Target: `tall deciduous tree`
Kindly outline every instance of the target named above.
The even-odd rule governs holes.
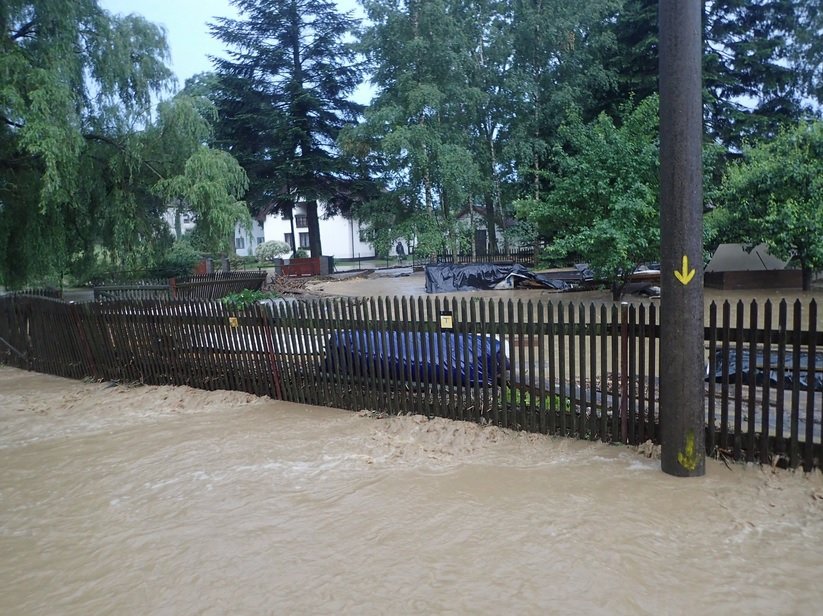
[[[362,126],[348,135],[356,143],[364,143],[379,151],[380,170],[394,191],[400,193],[404,216],[426,211],[440,226],[446,247],[451,230],[450,215],[467,207],[482,207],[490,250],[498,247],[495,230],[511,213],[505,195],[525,179],[537,179],[547,162],[548,149],[566,109],[590,98],[590,89],[607,77],[592,61],[591,47],[603,43],[591,26],[604,14],[605,0],[587,0],[572,6],[558,1],[484,0],[476,3],[459,0],[406,1],[370,0],[364,2],[370,23],[361,41],[371,62],[377,94]]]
[[[0,283],[16,287],[37,278],[58,279],[64,272],[87,270],[102,253],[115,267],[148,265],[160,258],[170,242],[168,226],[160,219],[171,197],[187,199],[187,206],[197,212],[217,243],[224,244],[236,221],[249,218],[237,205],[238,188],[244,181],[237,167],[207,146],[210,136],[208,100],[184,94],[161,104],[153,118],[153,97],[166,93],[173,83],[165,63],[167,51],[163,30],[136,16],[115,17],[100,8],[95,0],[36,0],[28,2],[13,1],[0,6],[0,243]],[[183,191],[186,177],[191,186]]]
[[[347,39],[357,22],[349,15],[339,13],[334,2],[327,0],[232,0],[241,15],[239,19],[219,18],[211,27],[213,35],[228,47],[228,59],[215,59],[218,82],[215,100],[220,114],[218,134],[221,145],[237,157],[251,177],[253,208],[261,214],[277,208],[287,213],[298,199],[306,204],[311,252],[315,256],[322,254],[318,220],[318,201],[323,200],[329,209],[346,201],[345,196],[351,185],[347,160],[338,154],[336,143],[339,132],[345,125],[356,121],[361,107],[348,98],[359,83],[360,73],[355,54]]]
[[[67,267],[72,255],[92,241],[87,208],[90,199],[111,198],[122,204],[130,198],[122,191],[106,194],[98,183],[103,177],[112,142],[148,120],[152,96],[163,92],[171,75],[164,62],[168,54],[162,30],[135,15],[116,19],[100,8],[95,0],[38,0],[23,2],[14,0],[0,4],[0,276],[7,285],[23,284],[30,276],[57,274]],[[123,167],[133,164],[140,156],[133,149],[130,156],[119,159]],[[117,145],[128,151],[127,139]]]
[[[536,223],[544,236],[551,239],[548,249],[550,255],[560,258],[582,255],[597,275],[611,283],[614,299],[620,299],[629,275],[643,262],[659,259],[658,152],[658,103],[656,95],[641,102],[634,110],[625,105],[622,110],[622,124],[617,128],[613,120],[604,113],[587,125],[578,117],[574,117],[559,130],[563,141],[553,150],[557,170],[551,174],[552,190],[539,199],[521,200],[518,204],[521,214]]]
[[[719,194],[720,207],[709,214],[709,226],[728,241],[738,241],[754,245],[765,241],[774,254],[786,258],[795,257],[803,270],[803,290],[810,289],[812,272],[823,268],[823,121],[801,123],[792,129],[783,131],[775,138],[745,149],[743,159],[729,167]]]
[[[371,65],[377,91],[363,124],[346,132],[342,141],[350,151],[365,150],[371,155],[372,172],[378,174],[395,197],[393,211],[387,216],[393,221],[392,232],[401,237],[401,228],[439,229],[439,241],[433,245],[429,241],[426,250],[441,250],[456,241],[454,217],[477,192],[479,177],[478,167],[468,147],[469,134],[456,120],[470,103],[465,82],[466,55],[461,32],[455,15],[445,0],[394,2],[386,0],[370,0],[363,3],[371,25],[363,33],[361,43]],[[388,217],[380,210],[388,201],[382,198],[359,211],[369,218],[376,235]]]

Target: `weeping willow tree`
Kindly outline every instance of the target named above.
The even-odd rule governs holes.
[[[154,110],[152,101],[169,94],[175,83],[167,66],[168,50],[163,30],[138,16],[114,16],[99,7],[96,0],[11,0],[0,5],[0,283],[12,288],[44,279],[57,279],[68,271],[81,271],[102,255],[115,267],[133,267],[151,264],[168,248],[172,238],[161,216],[169,203],[182,203],[202,220],[216,247],[224,245],[236,221],[249,218],[240,200],[245,189],[245,174],[231,159],[208,148],[212,112],[206,100],[184,92]]]

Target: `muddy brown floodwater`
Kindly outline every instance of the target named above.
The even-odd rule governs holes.
[[[823,591],[823,477],[709,461],[704,479],[678,479],[662,474],[658,461],[632,449],[528,434],[439,419],[379,416],[283,403],[234,392],[211,392],[169,387],[128,387],[71,381],[0,366],[0,613],[9,615],[192,614],[819,614]]]

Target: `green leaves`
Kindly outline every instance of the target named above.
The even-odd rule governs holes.
[[[191,205],[203,220],[213,244],[225,246],[226,228],[237,220],[248,220],[241,201],[246,177],[226,156],[205,152],[212,133],[210,123],[215,117],[214,107],[198,92],[183,94],[160,104],[155,122],[151,115],[153,98],[168,91],[173,82],[167,66],[168,50],[162,29],[138,16],[115,17],[100,8],[95,0],[35,0],[0,4],[0,260],[0,284],[17,285],[43,277],[56,282],[69,271],[88,271],[95,260],[106,259],[108,268],[152,265],[170,245],[169,231],[161,216],[172,198],[182,208]]]
[[[550,238],[549,255],[556,259],[576,258],[588,262],[598,276],[618,284],[642,262],[659,259],[658,157],[658,140],[657,97],[650,97],[633,109],[625,106],[622,126],[618,127],[604,113],[590,124],[584,124],[578,116],[573,116],[559,131],[563,140],[553,151],[556,171],[549,175],[552,188],[544,198],[517,201],[518,213],[537,224],[543,236]]]
[[[349,210],[353,171],[348,160],[337,152],[336,140],[342,129],[357,119],[362,107],[347,98],[360,81],[360,69],[353,46],[346,41],[357,23],[348,15],[339,13],[334,4],[325,0],[286,0],[279,2],[260,0],[235,0],[242,17],[236,20],[218,18],[211,28],[213,35],[228,47],[229,58],[216,60],[217,81],[214,90],[214,99],[219,110],[218,139],[221,145],[235,153],[250,176],[252,208],[256,213],[288,211],[298,199],[304,203],[308,217],[309,236],[312,253],[319,256],[321,250],[317,206],[318,198],[333,204],[332,209]]]
[[[238,223],[251,224],[247,206],[241,199],[248,186],[248,180],[245,173],[234,158],[227,153],[202,146],[196,150],[186,162],[183,173],[174,177],[157,182],[155,189],[168,203],[178,199],[186,204],[187,209],[195,214],[199,230],[209,243],[226,251],[231,249],[230,240],[233,236],[234,227]]]
[[[742,160],[729,167],[717,195],[719,206],[709,217],[709,221],[717,236],[723,237],[728,241],[736,241],[752,244],[767,243],[774,254],[787,258],[795,255],[805,271],[823,268],[823,121],[800,123],[790,130],[784,130],[774,139],[746,148]]]

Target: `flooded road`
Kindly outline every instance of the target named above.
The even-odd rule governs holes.
[[[131,388],[78,382],[0,367],[0,614],[60,614],[675,614],[700,613],[813,614],[823,599],[823,477],[707,461],[707,478],[678,480],[660,473],[658,461],[629,448],[586,443],[422,417],[382,417],[283,403],[239,393],[163,387]]]

